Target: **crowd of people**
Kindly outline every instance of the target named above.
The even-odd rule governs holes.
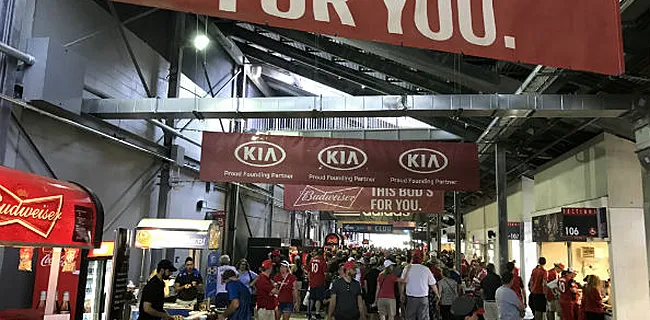
[[[475,299],[461,299],[463,294],[460,284],[462,276],[453,266],[453,252],[429,253],[421,248],[414,250],[361,248],[333,250],[316,249],[301,253],[293,252],[287,257],[281,256],[279,251],[273,251],[259,269],[259,274],[251,270],[246,260],[240,261],[237,266],[231,266],[228,256],[221,256],[219,272],[224,283],[218,290],[217,306],[226,309],[221,317],[230,319],[289,320],[294,312],[305,311],[309,319],[355,320],[360,319],[383,320],[406,319],[413,320],[462,319],[477,320],[482,312]],[[470,268],[464,268],[467,274]]]
[[[535,320],[604,320],[608,284],[594,275],[586,276],[584,288],[575,281],[576,271],[557,262],[547,271],[545,258],[540,258],[526,286],[514,262],[507,262],[499,276],[493,264],[487,264],[477,258],[469,263],[461,253],[460,271],[454,266],[455,252],[428,253],[422,248],[410,251],[364,248],[335,250],[316,249],[300,254],[293,252],[287,257],[274,250],[255,273],[244,258],[233,266],[228,255],[221,256],[218,278],[222,280],[217,289],[216,306],[224,310],[219,319],[244,320],[289,320],[295,312],[306,311],[308,319],[353,320],[363,319],[378,320],[406,319],[411,320],[521,320],[528,305],[533,312]],[[158,265],[157,273],[144,289],[141,305],[141,318],[149,314],[157,318],[166,318],[157,297],[160,285],[175,269],[168,260]],[[176,280],[176,290],[187,295],[186,300],[194,299],[194,293],[203,280],[193,266],[193,262],[189,257]]]

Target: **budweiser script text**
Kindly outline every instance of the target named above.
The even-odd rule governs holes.
[[[62,215],[61,210],[49,210],[46,208],[40,208],[33,206],[28,206],[25,202],[27,201],[21,201],[17,204],[12,205],[12,204],[3,201],[2,195],[0,195],[0,215],[12,216],[13,217],[28,218],[46,221],[56,221],[61,219]],[[32,202],[36,202],[37,199],[32,199]]]

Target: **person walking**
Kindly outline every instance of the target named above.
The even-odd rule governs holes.
[[[578,287],[575,281],[576,272],[570,267],[558,281],[558,288],[560,292],[560,302],[561,316],[562,320],[579,320],[578,315]]]
[[[506,264],[506,271],[513,273],[513,284],[512,289],[518,297],[525,307],[526,305],[526,292],[525,288],[523,284],[524,283],[519,273],[519,269],[515,265],[515,263],[511,261]]]
[[[168,320],[173,319],[163,308],[165,295],[164,290],[166,286],[164,281],[169,279],[173,272],[177,271],[170,260],[162,260],[158,263],[155,275],[147,282],[142,291],[142,295],[140,300],[138,320]]]
[[[257,291],[257,301],[256,305],[257,309],[258,320],[276,320],[276,310],[278,306],[277,297],[279,293],[271,279],[270,276],[274,268],[274,264],[271,260],[267,260],[262,263],[261,270],[262,271],[259,275],[256,283],[255,283]]]
[[[280,263],[280,271],[273,280],[277,285],[279,293],[278,294],[278,299],[279,305],[278,310],[281,316],[285,320],[289,320],[292,313],[300,310],[300,300],[298,286],[297,277],[290,272],[291,266],[288,261],[285,260]]]
[[[376,291],[376,304],[380,320],[394,320],[397,311],[397,307],[394,288],[399,278],[394,273],[395,263],[390,260],[384,260],[384,270],[379,274],[378,283]]]
[[[562,263],[555,263],[553,268],[547,271],[547,282],[546,291],[547,307],[546,320],[556,320],[556,313],[560,312],[559,299],[559,292],[557,286],[559,278],[561,274],[565,267]]]
[[[528,286],[530,291],[529,304],[534,314],[534,320],[544,320],[544,316],[546,312],[547,301],[546,300],[545,289],[547,286],[547,273],[544,267],[546,264],[546,259],[540,256],[537,267],[533,269]]]
[[[364,277],[362,287],[366,288],[365,289],[365,297],[366,309],[370,320],[376,320],[378,317],[378,311],[376,305],[376,295],[378,284],[378,280],[380,273],[378,266],[378,260],[374,257],[370,257],[368,267]]]
[[[239,281],[243,283],[249,290],[251,294],[251,302],[250,304],[251,312],[255,312],[254,311],[256,300],[256,294],[255,283],[258,277],[258,274],[250,270],[249,262],[245,259],[241,259],[239,262],[237,267],[239,275]]]
[[[486,266],[487,274],[480,283],[481,295],[483,299],[484,315],[485,320],[498,320],[498,309],[496,301],[496,292],[498,288],[502,285],[502,281],[500,276],[496,274],[495,269],[495,265],[491,263]]]
[[[355,280],[356,270],[356,265],[352,260],[343,264],[343,276],[335,281],[332,285],[328,314],[328,320],[355,320],[366,319],[366,314],[364,302],[362,296],[362,291],[360,283]]]
[[[442,320],[452,320],[452,315],[451,310],[453,302],[459,297],[460,292],[460,288],[457,282],[453,279],[449,277],[449,271],[445,269],[443,272],[443,278],[438,282],[438,286],[440,294],[440,308]]]
[[[252,317],[251,307],[250,306],[252,302],[251,299],[250,288],[243,283],[235,271],[228,269],[230,270],[225,270],[222,276],[222,282],[226,283],[226,287],[229,297],[229,302],[228,307],[223,314],[219,315],[218,319],[222,320],[226,319],[231,320],[250,320]]]
[[[429,290],[437,297],[439,296],[435,278],[429,269],[422,264],[423,255],[421,251],[415,251],[412,258],[412,263],[405,268],[401,277],[405,284],[401,286],[402,301],[406,301],[406,312],[405,319],[412,320],[429,320]]]
[[[499,320],[521,320],[525,307],[523,303],[516,294],[516,292],[512,287],[516,285],[514,281],[515,277],[512,271],[506,271],[501,275],[502,282],[502,286],[498,289],[495,294],[499,316],[498,317]]]
[[[217,281],[217,294],[215,304],[216,307],[222,309],[228,307],[229,303],[229,296],[226,288],[226,284],[222,281]],[[219,265],[217,272],[217,279],[223,279],[223,273],[227,270],[231,270],[238,274],[238,272],[235,267],[230,265],[231,263],[230,257],[227,255],[222,255],[219,260],[220,267]]]
[[[600,278],[595,275],[590,275],[587,280],[587,284],[583,290],[582,296],[582,300],[581,304],[585,314],[584,320],[605,320],[605,314],[604,305],[601,292],[601,288],[602,284]]]
[[[323,255],[323,251],[319,249],[315,256],[308,262],[309,290],[309,302],[307,315],[308,319],[312,318],[312,305],[315,306],[315,313],[313,318],[320,320],[321,318],[320,314],[322,302],[326,297],[327,285],[326,287],[325,279],[327,268],[327,263]]]

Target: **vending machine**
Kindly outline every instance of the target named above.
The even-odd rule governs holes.
[[[102,242],[100,249],[92,249],[88,256],[88,269],[87,278],[85,286],[85,297],[83,307],[83,320],[106,320],[112,283],[113,264],[114,242]]]

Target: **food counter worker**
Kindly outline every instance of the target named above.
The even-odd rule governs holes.
[[[138,320],[168,320],[173,319],[163,308],[165,295],[164,291],[166,286],[164,281],[169,279],[174,271],[175,273],[177,270],[169,260],[161,260],[157,266],[156,273],[148,282],[143,289],[139,307],[139,313]]]
[[[177,294],[177,304],[185,305],[193,307],[197,302],[199,294],[203,287],[203,279],[198,270],[194,268],[194,260],[189,256],[185,261],[185,267],[179,273],[175,280],[175,287]]]

